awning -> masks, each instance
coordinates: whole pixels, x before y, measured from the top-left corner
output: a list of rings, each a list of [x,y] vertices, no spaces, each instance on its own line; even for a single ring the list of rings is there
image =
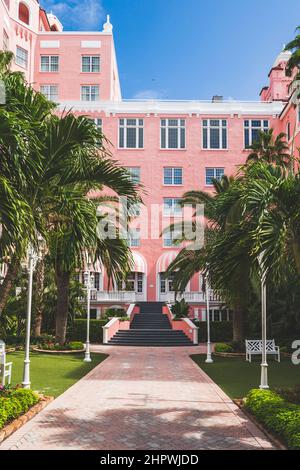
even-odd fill
[[[156,269],[157,273],[161,273],[166,272],[166,271],[171,263],[177,256],[179,252],[180,251],[169,251],[161,255],[157,262]]]
[[[146,273],[147,270],[146,269],[147,265],[145,260],[143,256],[140,253],[132,251],[133,259],[133,264],[131,270],[133,272],[142,273]]]

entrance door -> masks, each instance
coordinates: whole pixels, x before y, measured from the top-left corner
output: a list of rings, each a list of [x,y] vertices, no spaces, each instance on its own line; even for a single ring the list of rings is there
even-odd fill
[[[175,300],[175,292],[173,284],[174,282],[174,274],[172,274],[167,277],[166,278],[165,273],[160,273],[159,276],[159,301],[170,303],[173,303]]]
[[[145,291],[146,293],[145,278],[145,274],[141,273],[132,272],[128,274],[126,281],[123,281],[122,286],[120,290],[128,291],[131,292],[135,292],[135,296],[137,301],[142,301],[146,300]]]

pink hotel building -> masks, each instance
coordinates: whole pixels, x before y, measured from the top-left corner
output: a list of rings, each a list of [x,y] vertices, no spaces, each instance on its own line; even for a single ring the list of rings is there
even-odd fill
[[[122,100],[113,35],[113,28],[108,18],[101,32],[85,32],[63,31],[63,27],[58,18],[42,9],[37,0],[0,0],[0,48],[11,50],[15,55],[14,69],[24,73],[28,82],[52,100],[58,102],[61,109],[72,109],[75,113],[91,116],[112,144],[111,150],[115,158],[130,171],[134,180],[144,185],[146,192],[143,198],[145,209],[156,203],[161,206],[160,229],[166,226],[181,213],[177,202],[185,191],[193,189],[212,190],[212,177],[219,178],[224,174],[234,174],[238,165],[244,162],[249,152],[248,148],[256,137],[259,130],[274,128],[276,133],[285,132],[290,143],[295,139],[295,148],[300,146],[299,107],[289,89],[291,79],[285,76],[285,66],[290,53],[281,52],[269,72],[269,85],[263,88],[260,95],[260,101],[252,102],[223,101],[222,97],[215,96],[211,102],[197,101],[136,101]],[[136,217],[130,241],[134,255],[135,265],[125,285],[112,291],[107,291],[107,279],[101,267],[95,268],[95,289],[92,295],[91,314],[98,318],[108,306],[123,306],[140,301],[174,301],[172,279],[165,279],[163,274],[179,250],[172,245],[172,234],[154,239],[141,237],[138,225],[140,217]],[[205,320],[206,311],[200,275],[193,278],[183,295],[190,304],[192,316]],[[212,316],[214,320],[226,321],[229,315],[220,310],[219,299],[211,292]]]

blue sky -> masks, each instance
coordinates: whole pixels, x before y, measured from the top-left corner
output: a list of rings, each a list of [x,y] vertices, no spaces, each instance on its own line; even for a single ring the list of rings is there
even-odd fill
[[[101,30],[106,14],[110,14],[113,26],[120,74],[123,98],[200,99],[209,99],[217,93],[229,99],[257,100],[260,89],[267,84],[267,76],[271,66],[283,45],[293,37],[296,26],[300,24],[300,9],[299,0],[218,0],[211,2],[204,0],[40,0],[41,5],[48,11],[52,10],[63,22],[65,30]]]

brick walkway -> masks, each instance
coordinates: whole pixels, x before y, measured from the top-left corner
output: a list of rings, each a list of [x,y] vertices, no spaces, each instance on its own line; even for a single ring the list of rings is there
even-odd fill
[[[187,355],[200,352],[200,347],[188,348],[142,348],[120,347],[96,347],[98,351],[109,353],[110,357],[73,386],[1,445],[0,449],[63,449],[132,450],[136,449],[149,450],[236,449],[271,449],[272,445],[266,438],[243,414],[233,403]]]

